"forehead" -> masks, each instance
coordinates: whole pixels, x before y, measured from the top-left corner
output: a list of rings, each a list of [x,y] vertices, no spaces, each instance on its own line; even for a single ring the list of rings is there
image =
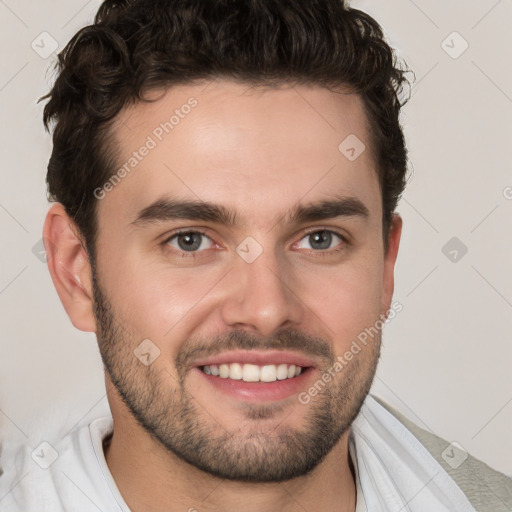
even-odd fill
[[[239,212],[254,217],[255,211],[263,223],[266,216],[278,216],[293,205],[343,195],[359,197],[371,209],[371,204],[380,206],[378,181],[370,146],[367,120],[361,98],[355,94],[333,92],[318,86],[283,86],[279,88],[252,87],[248,84],[217,80],[193,85],[181,85],[153,94],[153,101],[139,103],[123,110],[119,115],[112,129],[117,155],[118,170],[123,168],[122,177],[99,205],[99,209],[112,215],[133,219],[138,211],[161,197],[170,196],[223,204]]]

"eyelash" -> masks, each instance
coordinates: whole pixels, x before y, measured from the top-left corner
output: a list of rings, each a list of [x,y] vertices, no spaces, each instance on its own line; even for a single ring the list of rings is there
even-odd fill
[[[342,242],[339,245],[332,249],[322,250],[311,250],[311,255],[316,258],[320,258],[332,255],[334,253],[338,253],[347,249],[349,242],[344,235],[331,229],[323,228],[320,226],[305,232],[299,241],[312,234],[323,231],[334,234],[340,238]],[[168,245],[170,241],[181,234],[186,234],[190,233],[199,234],[211,240],[215,244],[217,243],[204,232],[198,229],[185,229],[175,232],[167,238],[160,244],[166,249],[183,258],[196,258],[201,257],[206,250],[200,251],[178,251]]]
[[[165,239],[162,243],[163,248],[170,252],[179,257],[186,258],[197,258],[203,256],[204,251],[179,251],[173,248],[168,245],[171,240],[179,236],[179,235],[192,233],[195,234],[199,234],[209,239],[214,243],[215,243],[213,239],[201,230],[195,229],[186,229],[177,231]]]
[[[310,250],[309,255],[310,255],[316,258],[323,258],[328,257],[346,250],[349,244],[347,237],[337,231],[327,228],[323,228],[320,226],[305,232],[299,240],[300,241],[309,236],[315,233],[324,231],[335,235],[339,237],[342,241],[337,246],[331,249],[323,250]]]

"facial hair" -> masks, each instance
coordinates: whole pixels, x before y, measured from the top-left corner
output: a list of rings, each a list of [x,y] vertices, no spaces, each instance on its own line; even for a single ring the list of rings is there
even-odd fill
[[[243,429],[229,431],[204,410],[194,396],[194,389],[189,389],[187,382],[192,360],[234,349],[289,349],[298,351],[322,361],[321,368],[324,372],[331,368],[336,360],[329,343],[321,338],[313,337],[297,329],[282,329],[266,339],[241,330],[233,330],[220,335],[184,341],[176,356],[173,369],[156,371],[156,365],[145,366],[133,354],[143,338],[136,336],[127,325],[116,317],[111,303],[100,288],[96,275],[93,271],[94,309],[97,325],[97,340],[105,369],[127,408],[143,429],[166,450],[200,470],[220,478],[246,482],[280,482],[309,474],[333,448],[358,414],[373,381],[380,353],[380,334],[347,364],[306,406],[307,410],[300,428],[292,428],[283,421],[271,430],[260,422],[283,412],[283,404],[245,404],[244,413],[247,419]]]

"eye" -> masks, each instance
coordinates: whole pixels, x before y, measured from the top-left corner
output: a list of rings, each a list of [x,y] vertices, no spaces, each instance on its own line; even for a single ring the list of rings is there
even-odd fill
[[[193,231],[188,232],[182,232],[174,235],[167,239],[166,244],[179,251],[194,252],[211,248],[215,243],[207,236],[201,232]]]
[[[328,230],[319,230],[310,233],[304,237],[297,243],[296,247],[300,249],[311,249],[321,251],[334,248],[345,241],[342,236]]]

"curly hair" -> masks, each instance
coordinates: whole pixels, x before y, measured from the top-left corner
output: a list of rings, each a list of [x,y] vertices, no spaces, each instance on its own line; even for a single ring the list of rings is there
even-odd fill
[[[371,130],[371,142],[376,161],[382,198],[384,243],[385,247],[392,216],[406,183],[407,153],[399,117],[407,71],[398,61],[392,48],[385,42],[382,29],[374,19],[362,11],[350,8],[343,0],[106,0],[101,4],[93,23],[78,31],[58,56],[58,73],[53,88],[43,99],[49,99],[44,109],[44,123],[47,130],[53,124],[53,149],[47,171],[48,200],[61,202],[79,230],[90,258],[94,258],[97,233],[96,198],[92,192],[107,181],[116,169],[116,154],[109,131],[115,117],[124,107],[139,101],[147,101],[148,91],[218,77],[228,78],[257,85],[306,84],[328,87],[345,86],[362,97]]]

